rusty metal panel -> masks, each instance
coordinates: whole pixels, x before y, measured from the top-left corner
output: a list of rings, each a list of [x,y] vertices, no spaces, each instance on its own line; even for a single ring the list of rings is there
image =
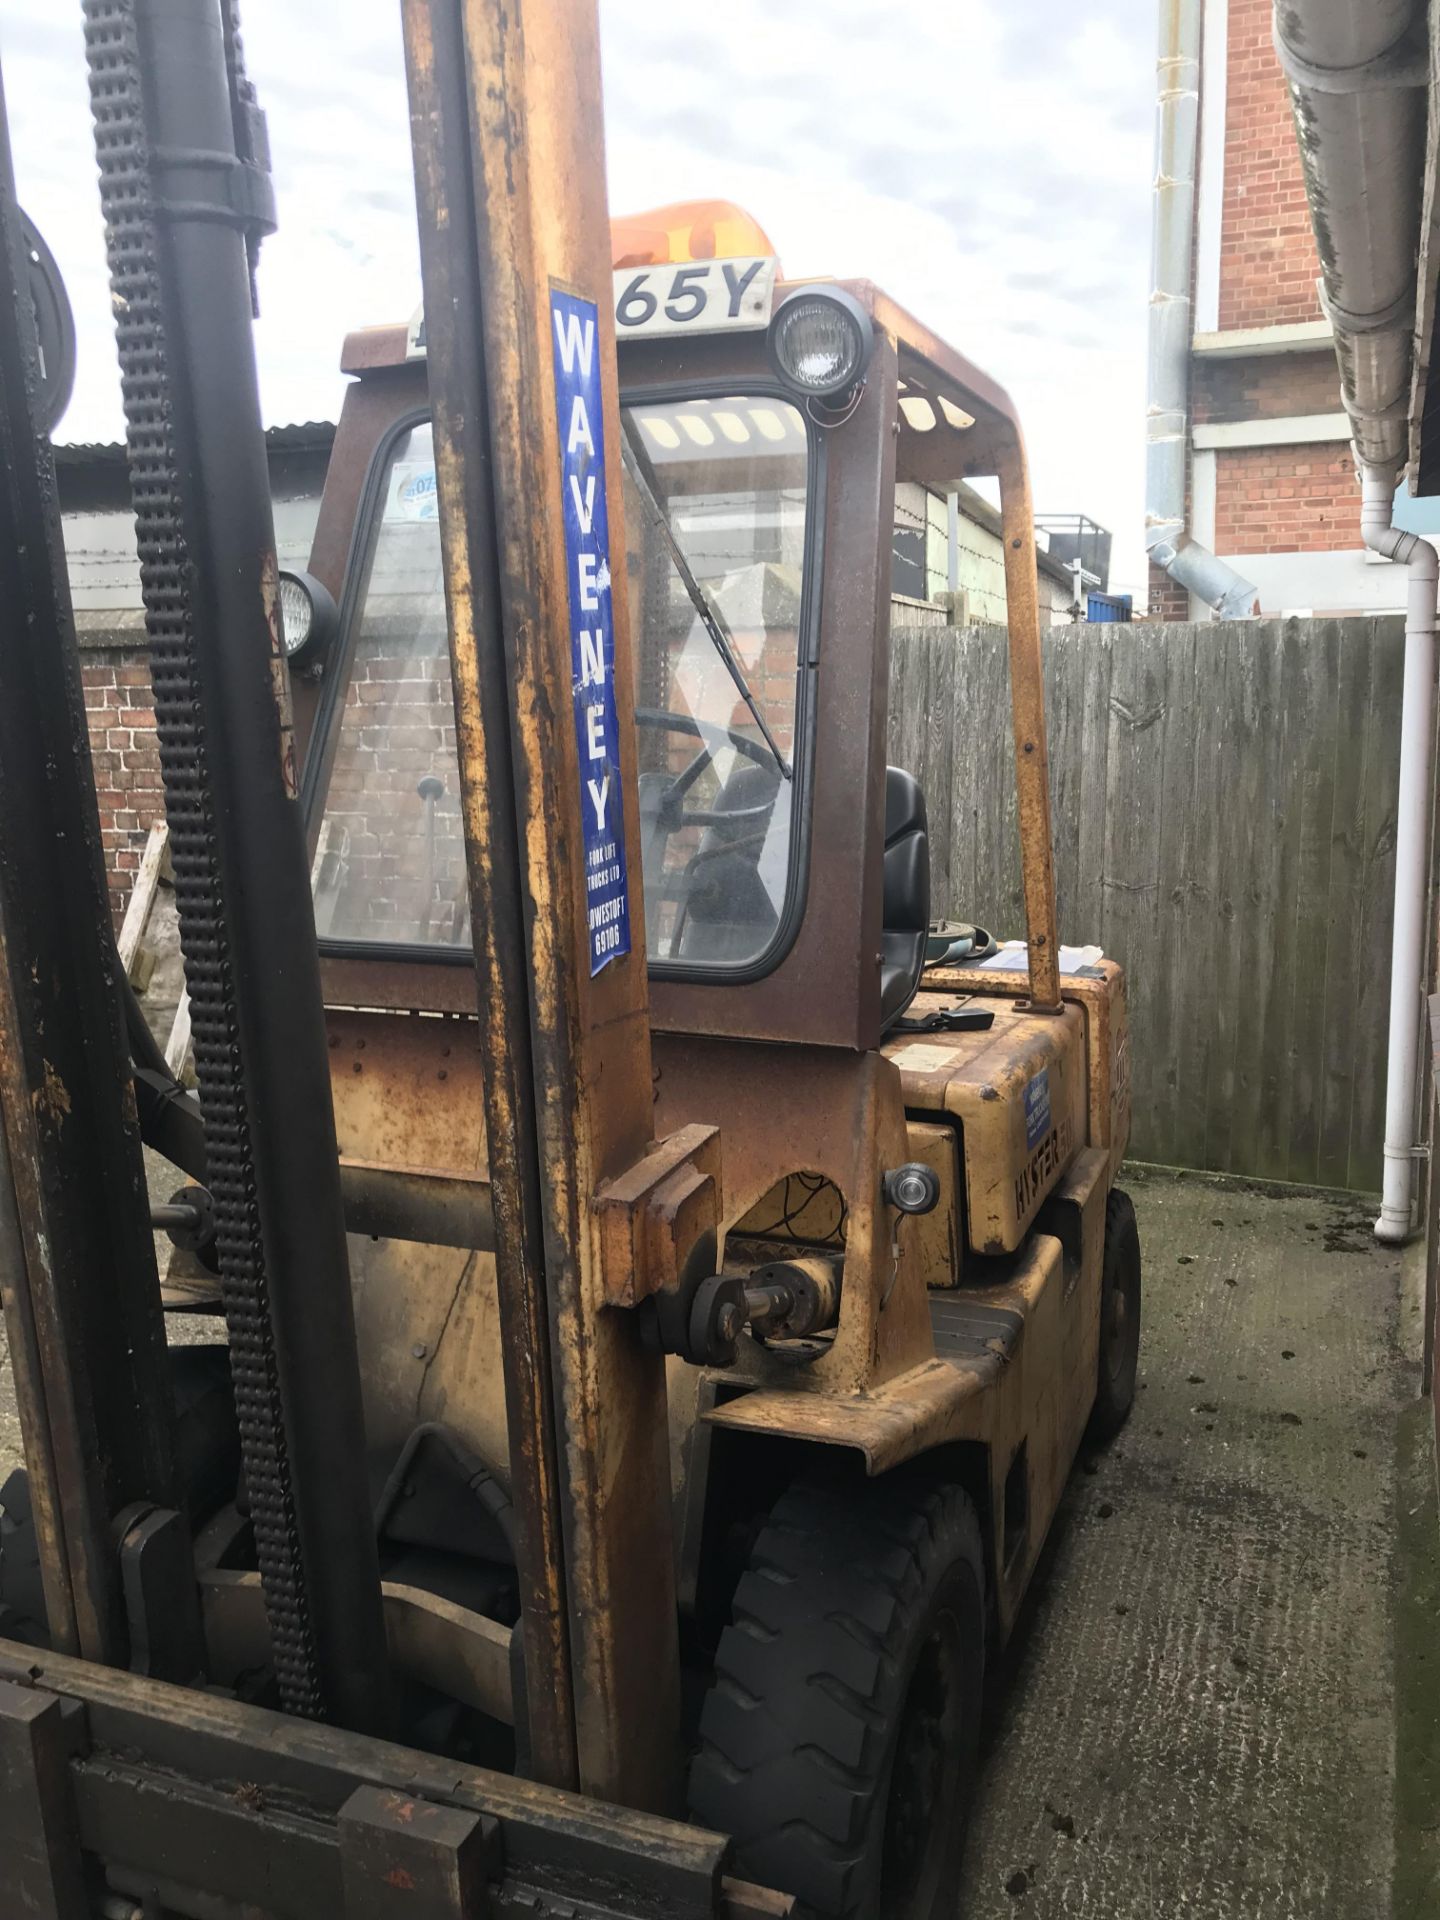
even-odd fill
[[[473,1811],[436,1805],[411,1794],[366,1786],[357,1789],[339,1812],[338,1827],[346,1920],[413,1920],[418,1910],[429,1920],[482,1920],[491,1909],[485,1886],[500,1866],[500,1837],[497,1822]]]
[[[885,1054],[900,1069],[907,1108],[913,1111],[954,1113],[964,1127],[968,1241],[976,1253],[991,1255],[1015,1252],[1048,1194],[1085,1142],[1087,1086],[1084,1020],[1079,1008],[1065,1007],[1051,1018],[998,1005],[990,1031],[898,1037],[886,1045]],[[923,1011],[931,1002],[923,995],[916,1005]]]
[[[670,1805],[678,1794],[678,1661],[663,1362],[643,1346],[634,1316],[608,1310],[603,1238],[591,1208],[596,1191],[644,1156],[653,1133],[644,941],[592,973],[570,635],[572,581],[564,533],[552,290],[593,301],[603,410],[591,443],[602,441],[612,556],[625,550],[596,16],[593,0],[508,7],[412,0],[405,7],[439,490],[473,923],[489,944],[477,950],[501,1293],[512,1246],[519,1246],[516,1293],[504,1312],[512,1469],[551,1445],[564,1531],[563,1598],[552,1543],[546,1547],[551,1627],[568,1616],[578,1777],[585,1789],[633,1805]],[[627,606],[613,595],[613,690],[626,847],[639,848]],[[553,1630],[527,1690],[533,1702],[564,1695],[564,1648]],[[553,1373],[553,1441],[546,1443],[535,1387]],[[642,917],[639,862],[632,856],[625,877],[637,933]]]
[[[1107,1150],[1092,1146],[1080,1152],[1037,1216],[1035,1232],[1055,1236],[1064,1248],[1065,1302],[1067,1322],[1065,1364],[1059,1395],[1063,1408],[1063,1435],[1071,1457],[1080,1444],[1093,1406],[1098,1375],[1100,1316],[1106,1213],[1113,1182]]]
[[[18,1911],[33,1920],[88,1920],[92,1912],[78,1840],[76,1814],[67,1765],[83,1735],[83,1712],[76,1703],[0,1681],[0,1857],[7,1911]]]
[[[933,1353],[927,1293],[911,1232],[914,1220],[900,1221],[882,1201],[881,1175],[908,1158],[907,1127],[899,1072],[877,1053],[855,1053],[831,1046],[759,1047],[743,1041],[664,1034],[655,1036],[656,1121],[663,1131],[709,1119],[724,1140],[722,1223],[747,1238],[765,1238],[753,1210],[787,1174],[818,1178],[832,1187],[827,1236],[844,1240],[844,1273],[839,1320],[833,1340],[798,1376],[791,1362],[745,1336],[729,1378],[758,1381],[800,1377],[815,1398],[867,1390],[913,1366]],[[801,1237],[818,1232],[805,1207],[781,1207]],[[784,1225],[768,1257],[783,1254]]]
[[[116,959],[51,450],[36,430],[30,402],[39,385],[33,310],[3,108],[0,100],[0,637],[0,1124],[3,1128],[0,1273],[52,1629],[59,1644],[99,1659],[125,1660],[128,1635],[109,1521],[132,1500],[177,1504],[169,1378],[138,1125],[115,975]]]
[[[998,474],[1000,484],[1019,831],[1027,926],[1030,1003],[1051,1012],[1061,1007],[1059,959],[1037,567],[1030,479],[1023,440],[1017,423],[999,451]]]
[[[964,1275],[962,1189],[958,1132],[953,1125],[910,1119],[907,1126],[907,1151],[910,1159],[930,1167],[940,1181],[940,1200],[932,1211],[909,1222],[908,1232],[924,1283],[929,1288],[949,1289],[960,1285]]]
[[[1131,1108],[1130,1042],[1124,970],[1116,961],[1104,957],[1083,973],[1066,973],[1061,976],[1062,999],[1083,1009],[1085,1018],[1088,1095],[1087,1143],[1108,1150],[1110,1180],[1117,1176],[1129,1140]],[[932,969],[926,976],[927,989],[939,994],[959,993],[1013,999],[1025,994],[1028,976],[1018,970],[963,966]]]
[[[483,1063],[479,1028],[474,1018],[444,1018],[331,1008],[326,1018],[331,1082],[340,1154],[358,1162],[445,1170],[461,1175],[483,1176],[488,1166]],[[474,1007],[474,973],[452,969],[465,984]]]
[[[526,838],[514,806],[509,676],[501,627],[500,568],[487,438],[492,380],[482,335],[479,261],[474,241],[477,193],[471,143],[464,13],[458,0],[408,0],[403,13],[423,276],[436,359],[431,393],[463,819],[475,946],[473,979],[452,972],[447,985],[478,996],[482,1088],[498,1252],[494,1265],[508,1454],[514,1502],[530,1762],[540,1780],[570,1786],[578,1777],[563,1538],[561,1464],[546,1283],[525,925]],[[388,970],[404,993],[408,970]],[[424,1255],[430,1278],[441,1278],[433,1256]]]
[[[206,1911],[196,1900],[209,1894],[219,1911],[255,1910],[285,1920],[310,1920],[342,1910],[337,1817],[359,1787],[398,1792],[497,1822],[503,1849],[489,1893],[504,1916],[594,1913],[597,1920],[728,1920],[787,1912],[786,1903],[721,1877],[729,1843],[723,1836],[307,1721],[0,1641],[0,1679],[44,1702],[69,1695],[83,1705],[90,1749],[68,1762],[83,1846],[105,1863],[112,1884],[137,1896],[147,1888],[176,1911]],[[166,1897],[167,1884],[186,1901]]]

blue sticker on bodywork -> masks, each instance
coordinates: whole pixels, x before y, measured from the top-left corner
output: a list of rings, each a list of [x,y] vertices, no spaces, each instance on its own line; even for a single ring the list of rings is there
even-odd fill
[[[614,652],[598,316],[594,302],[554,288],[551,295],[555,382],[562,471],[564,536],[568,571],[574,720],[579,757],[590,969],[592,976],[631,949],[618,731],[614,690]]]
[[[1025,1115],[1027,1149],[1032,1150],[1050,1133],[1052,1123],[1048,1068],[1042,1068],[1026,1085],[1023,1096]]]

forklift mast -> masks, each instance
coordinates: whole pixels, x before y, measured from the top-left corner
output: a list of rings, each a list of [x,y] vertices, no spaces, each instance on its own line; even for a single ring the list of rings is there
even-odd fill
[[[7,643],[0,651],[0,883],[5,936],[0,1081],[14,1210],[3,1215],[6,1302],[58,1652],[0,1647],[0,1821],[10,1882],[28,1911],[86,1913],[93,1880],[183,1913],[225,1910],[387,1912],[401,1882],[431,1895],[419,1912],[458,1915],[489,1881],[502,1911],[627,1913],[783,1913],[789,1904],[721,1881],[722,1839],[618,1810],[668,1805],[675,1791],[678,1664],[662,1356],[630,1305],[696,1261],[713,1271],[718,1168],[707,1129],[654,1143],[645,967],[625,924],[640,918],[624,597],[607,620],[606,534],[623,551],[597,35],[594,0],[528,8],[406,0],[405,35],[436,395],[446,573],[477,961],[523,1604],[519,1742],[534,1783],[513,1783],[375,1743],[391,1716],[332,1105],[250,322],[255,248],[272,222],[264,137],[230,0],[85,0],[86,34],[163,770],[246,1489],[282,1706],[345,1735],[136,1678],[205,1679],[134,1110],[130,1095],[50,457],[32,422],[34,339],[9,160],[0,187],[8,274],[0,314]],[[617,1801],[599,1818],[550,1783]],[[556,699],[585,659],[585,698]]]
[[[404,7],[462,804],[472,891],[502,1321],[509,1323],[505,1383],[536,1643],[556,1681],[530,1691],[531,1730],[550,1778],[567,1782],[564,1675],[571,1675],[578,1783],[625,1804],[664,1806],[675,1789],[679,1686],[663,1357],[619,1305],[666,1276],[636,1269],[625,1227],[660,1183],[694,1180],[693,1219],[669,1261],[715,1267],[716,1177],[689,1173],[694,1143],[685,1136],[654,1146],[647,978],[639,924],[632,676],[625,595],[608,591],[608,554],[625,552],[595,10],[587,6],[536,9],[520,34],[503,9],[467,7],[462,39],[455,16],[422,0]],[[569,1615],[568,1662],[554,1626]],[[613,1231],[598,1232],[607,1188]]]
[[[233,9],[88,0],[86,36],[162,768],[244,1467],[282,1699],[289,1710],[382,1731],[385,1660],[373,1528],[363,1476],[363,1420],[308,878],[277,604],[277,568],[250,322],[252,252],[272,218],[262,124],[244,75]]]

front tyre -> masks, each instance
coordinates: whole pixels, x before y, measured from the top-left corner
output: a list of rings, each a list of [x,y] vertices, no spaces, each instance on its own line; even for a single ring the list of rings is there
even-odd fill
[[[797,1896],[808,1913],[829,1920],[929,1920],[951,1909],[975,1774],[984,1671],[985,1578],[979,1526],[972,1503],[960,1489],[907,1471],[859,1486],[807,1481],[782,1496],[756,1542],[720,1643],[690,1777],[690,1806],[696,1820],[735,1839],[737,1873]]]
[[[1135,1213],[1130,1196],[1113,1188],[1107,1199],[1101,1290],[1097,1391],[1089,1426],[1089,1439],[1102,1444],[1117,1435],[1129,1416],[1136,1392],[1141,1314],[1141,1252]]]

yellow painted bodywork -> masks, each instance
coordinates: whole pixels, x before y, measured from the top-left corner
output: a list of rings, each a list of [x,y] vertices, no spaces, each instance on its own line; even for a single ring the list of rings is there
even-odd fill
[[[907,1368],[847,1392],[808,1369],[783,1384],[771,1378],[735,1394],[740,1369],[710,1377],[721,1397],[704,1419],[723,1430],[851,1449],[875,1475],[950,1445],[983,1449],[989,1492],[990,1560],[1002,1633],[1012,1626],[1090,1415],[1096,1384],[1106,1204],[1128,1132],[1128,1076],[1125,1071],[1124,976],[1109,965],[1073,996],[1065,976],[1065,1005],[1055,1014],[1016,1004],[1025,977],[1001,975],[970,1003],[995,1015],[988,1031],[893,1035],[882,1051],[902,1083],[909,1157],[931,1166],[941,1178],[941,1199],[933,1213],[904,1220],[897,1239],[900,1255],[893,1298],[931,1300],[933,1336]],[[1007,1486],[1023,1485],[1023,1525],[1006,1524]],[[958,1004],[953,990],[918,997],[913,1012]],[[1035,1121],[1045,1108],[1025,1093],[1043,1072],[1049,1105],[1043,1132]],[[784,1196],[776,1189],[745,1223],[754,1230]]]
[[[1017,1251],[1048,1193],[1087,1139],[1085,1025],[1081,1011],[1068,1005],[1055,1014],[1035,1014],[998,1001],[985,1003],[995,1020],[989,1031],[895,1036],[884,1053],[900,1069],[906,1110],[912,1114],[953,1115],[963,1129],[968,1245],[977,1253],[995,1256]],[[916,1015],[954,1003],[952,996],[923,994],[913,1004]]]
[[[931,1168],[940,1182],[940,1199],[933,1211],[908,1222],[908,1232],[913,1244],[913,1255],[928,1289],[947,1289],[959,1286],[964,1274],[963,1224],[958,1136],[953,1125],[912,1119],[908,1123],[908,1158]]]
[[[1088,1087],[1088,1145],[1107,1149],[1112,1179],[1116,1177],[1128,1143],[1131,1115],[1130,1049],[1125,978],[1121,965],[1103,957],[1081,972],[1061,974],[1061,992],[1065,1005],[1078,1007],[1084,1016]],[[988,1005],[995,1001],[1013,1003],[1026,992],[1027,976],[1023,971],[970,968],[935,968],[926,975],[927,990],[943,996],[951,1004],[955,995],[982,996]]]

